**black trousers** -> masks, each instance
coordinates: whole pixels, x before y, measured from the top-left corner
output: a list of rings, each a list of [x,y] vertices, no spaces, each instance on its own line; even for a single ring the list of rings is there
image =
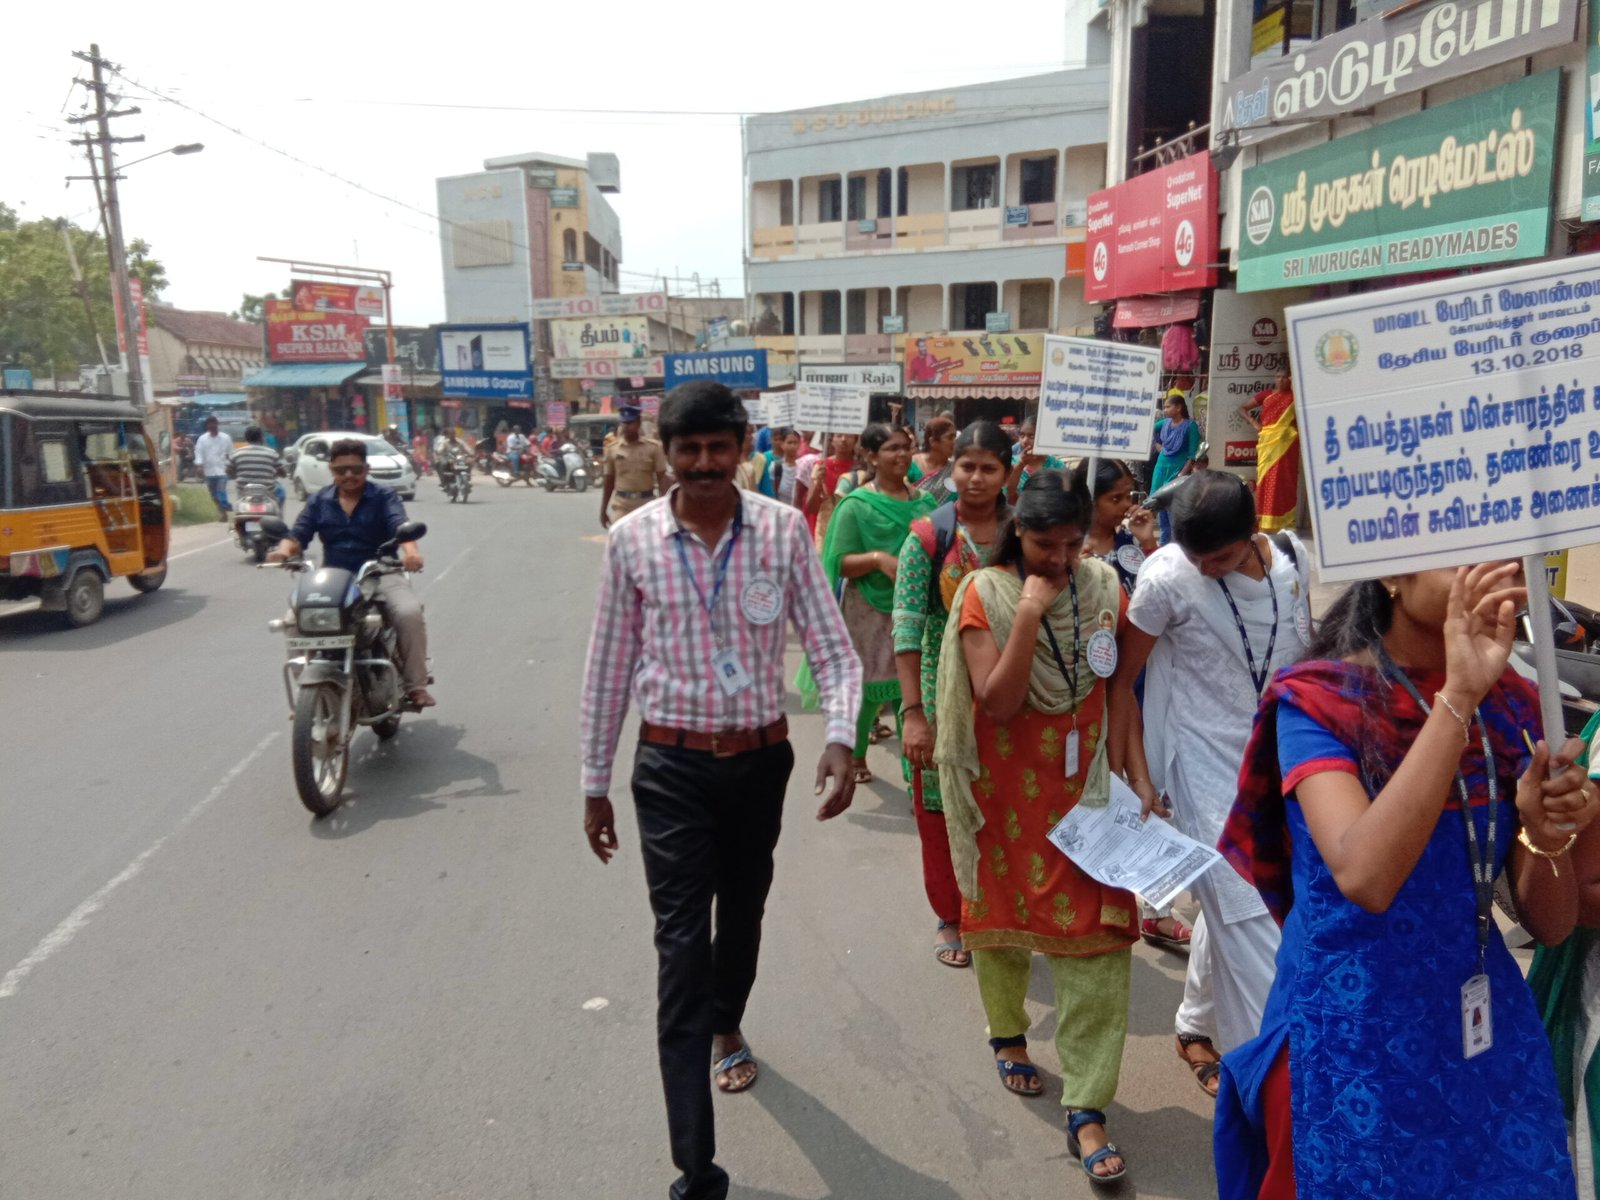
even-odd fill
[[[671,1200],[722,1200],[728,1189],[728,1176],[716,1163],[710,1061],[712,1035],[738,1032],[757,971],[762,916],[773,873],[773,851],[780,833],[784,793],[795,760],[788,742],[738,756],[717,759],[711,753],[640,743],[632,781],[644,865],[655,922],[655,944],[658,955],[658,1048],[674,1165],[683,1173],[670,1189]]]

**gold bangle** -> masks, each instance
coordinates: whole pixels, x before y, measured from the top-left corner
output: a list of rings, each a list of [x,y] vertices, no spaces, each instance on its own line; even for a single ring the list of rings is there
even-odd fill
[[[1567,853],[1576,841],[1578,836],[1577,832],[1572,833],[1567,841],[1559,850],[1549,851],[1536,846],[1529,837],[1525,825],[1519,831],[1517,840],[1527,851],[1550,862],[1553,877],[1560,878],[1556,860]]]
[[[1442,692],[1436,692],[1434,697],[1437,704],[1441,704],[1460,725],[1463,736],[1464,744],[1470,742],[1470,728],[1467,720],[1445,696]]]

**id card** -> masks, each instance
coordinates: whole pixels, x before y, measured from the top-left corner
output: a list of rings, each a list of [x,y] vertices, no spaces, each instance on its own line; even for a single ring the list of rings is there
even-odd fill
[[[1461,1014],[1464,1058],[1470,1059],[1490,1049],[1493,1043],[1491,989],[1489,977],[1479,974],[1468,979],[1461,989]]]
[[[724,647],[715,653],[711,661],[718,686],[726,696],[734,696],[751,686],[752,680],[741,661],[736,650],[732,647]]]
[[[1080,768],[1080,739],[1078,730],[1074,728],[1067,735],[1064,746],[1064,772],[1066,778],[1071,779],[1076,777]]]

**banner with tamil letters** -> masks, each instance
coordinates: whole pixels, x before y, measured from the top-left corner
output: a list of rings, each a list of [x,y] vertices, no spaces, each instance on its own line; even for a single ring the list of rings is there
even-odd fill
[[[1321,576],[1327,582],[1528,556],[1600,540],[1600,254],[1291,307],[1287,313],[1301,443]]]
[[[1160,352],[1158,348],[1090,339],[1048,335],[1043,338],[1043,372],[1034,446],[1036,453],[1142,460],[1150,453],[1160,389]]]
[[[869,387],[800,382],[794,390],[794,410],[793,425],[806,430],[834,433],[859,433],[868,423],[872,391]]]

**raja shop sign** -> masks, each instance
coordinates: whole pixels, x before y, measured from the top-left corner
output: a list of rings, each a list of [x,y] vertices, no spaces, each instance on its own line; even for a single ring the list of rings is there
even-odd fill
[[[1561,70],[1557,68],[1251,168],[1242,177],[1244,208],[1240,218],[1238,288],[1243,292],[1330,281],[1450,269],[1543,256],[1548,243]]]
[[[1580,0],[1479,0],[1475,3],[1448,2],[1387,11],[1307,45],[1291,56],[1235,79],[1224,87],[1221,111],[1214,115],[1219,144],[1247,145],[1275,135],[1279,126],[1338,116],[1469,73],[1560,46],[1573,44]]]
[[[268,359],[272,362],[360,363],[365,361],[364,335],[368,325],[367,317],[353,315],[334,315],[313,310],[300,310],[294,300],[270,299],[265,302]]]
[[[383,289],[375,286],[361,286],[339,283],[293,280],[291,284],[292,300],[299,311],[362,316],[381,320],[385,315]]]
[[[992,384],[998,386],[1035,386],[1040,382],[1043,364],[1043,337],[1038,335],[999,335],[975,332],[966,336],[906,335],[903,348],[908,386],[968,386]]]
[[[555,358],[560,359],[640,359],[649,357],[649,321],[645,316],[613,316],[576,319],[552,320],[550,324]]]
[[[1091,195],[1087,207],[1085,300],[1099,303],[1125,297],[1215,286],[1217,279],[1217,173],[1208,152],[1201,152]]]

